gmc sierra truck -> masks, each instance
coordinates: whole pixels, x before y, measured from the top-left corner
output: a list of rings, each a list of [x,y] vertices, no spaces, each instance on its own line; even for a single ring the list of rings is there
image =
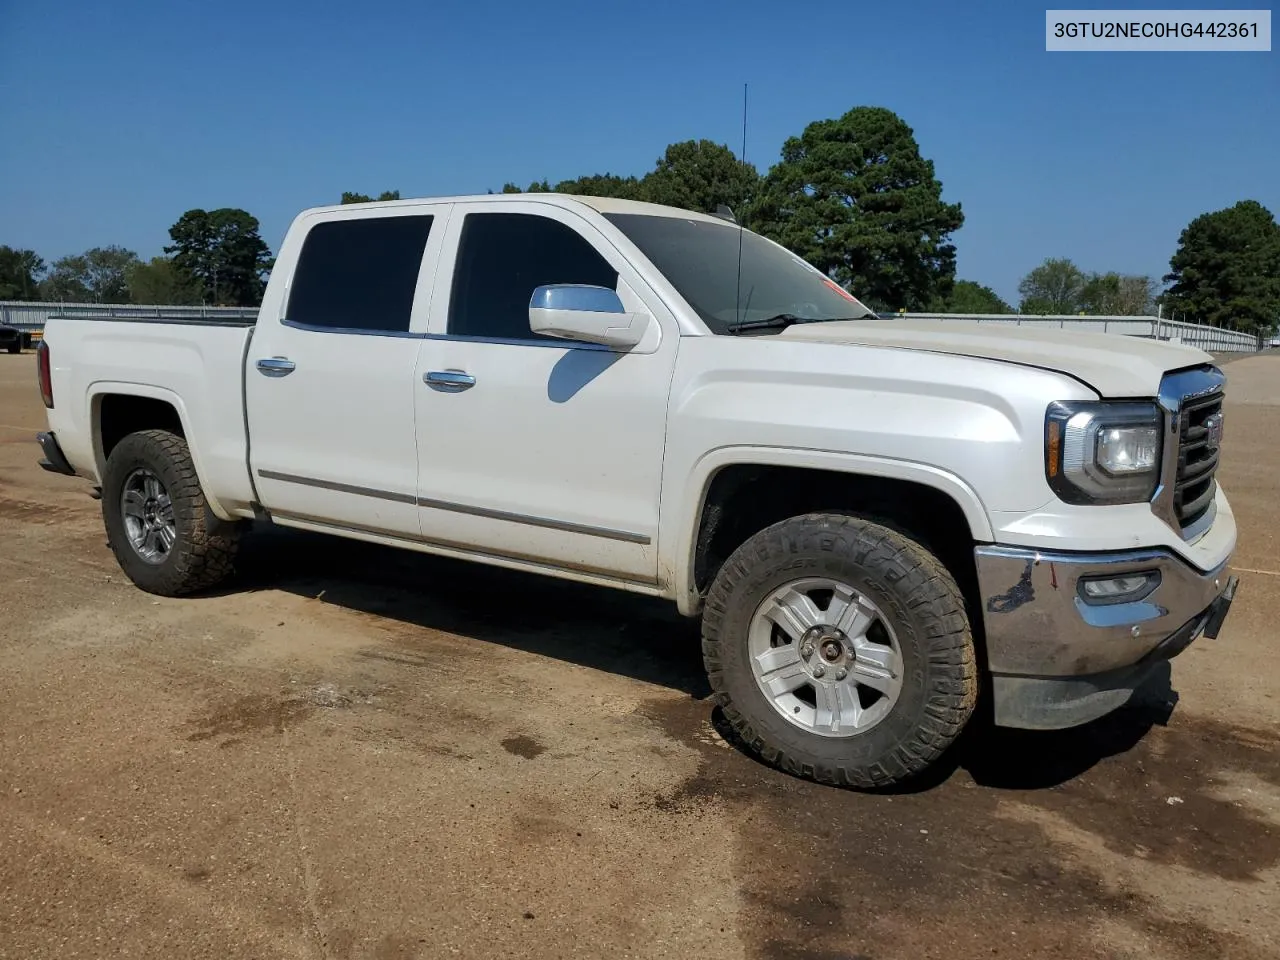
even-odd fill
[[[281,524],[663,597],[702,622],[704,659],[715,699],[743,741],[770,764],[825,782],[867,789],[902,781],[929,767],[967,725],[982,688],[998,724],[1038,729],[1079,725],[1122,705],[1153,666],[1219,630],[1236,589],[1227,565],[1237,537],[1232,510],[1217,483],[1225,378],[1204,352],[1156,341],[878,317],[817,268],[726,218],[614,199],[532,195],[416,200],[308,209],[287,231],[257,321],[50,319],[37,359],[49,430],[39,435],[47,468],[97,484],[109,543],[126,574],[143,590],[172,597],[210,588],[231,574],[238,541],[247,523]]]

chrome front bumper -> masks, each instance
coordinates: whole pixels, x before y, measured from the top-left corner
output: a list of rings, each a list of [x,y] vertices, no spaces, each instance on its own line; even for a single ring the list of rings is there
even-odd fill
[[[1123,704],[1154,665],[1177,654],[1203,633],[1215,636],[1234,594],[1235,584],[1225,563],[1206,574],[1164,549],[1095,554],[1046,552],[994,545],[975,549],[989,671],[992,675],[996,722],[1002,725],[1035,728],[1069,727],[1092,720]],[[1156,571],[1160,582],[1146,595],[1131,602],[1088,602],[1080,586],[1081,580]]]

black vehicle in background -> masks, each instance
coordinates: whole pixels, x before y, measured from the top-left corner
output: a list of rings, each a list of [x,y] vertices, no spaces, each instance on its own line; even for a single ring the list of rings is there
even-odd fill
[[[0,349],[5,349],[12,354],[17,354],[22,350],[26,335],[16,327],[0,325]]]

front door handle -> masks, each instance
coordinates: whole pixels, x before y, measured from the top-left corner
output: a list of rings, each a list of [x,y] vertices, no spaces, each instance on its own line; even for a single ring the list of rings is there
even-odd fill
[[[424,374],[424,382],[433,387],[458,392],[469,388],[475,385],[476,381],[475,377],[463,371],[451,370],[443,371],[430,371]]]
[[[295,370],[296,366],[294,362],[282,357],[260,358],[256,362],[257,369],[265,376],[276,378],[286,376]]]

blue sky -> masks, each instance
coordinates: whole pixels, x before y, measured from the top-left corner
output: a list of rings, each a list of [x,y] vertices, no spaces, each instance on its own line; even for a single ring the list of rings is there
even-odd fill
[[[705,136],[739,148],[742,83],[750,84],[749,160],[767,169],[787,136],[857,105],[884,105],[902,115],[935,165],[948,200],[962,202],[967,223],[956,235],[960,276],[986,283],[1013,299],[1019,277],[1047,256],[1071,256],[1082,268],[1162,275],[1182,229],[1193,216],[1251,197],[1280,214],[1280,53],[1045,53],[1044,6],[1030,3],[731,3],[471,2],[460,4],[367,0],[359,3],[150,0],[30,2],[0,0],[0,243],[33,248],[47,259],[114,242],[149,256],[160,252],[171,224],[189,207],[241,206],[257,216],[273,250],[300,208],[337,201],[342,191],[400,190],[405,197],[480,192],[509,180],[560,179],[592,172],[643,174],[669,142]]]

